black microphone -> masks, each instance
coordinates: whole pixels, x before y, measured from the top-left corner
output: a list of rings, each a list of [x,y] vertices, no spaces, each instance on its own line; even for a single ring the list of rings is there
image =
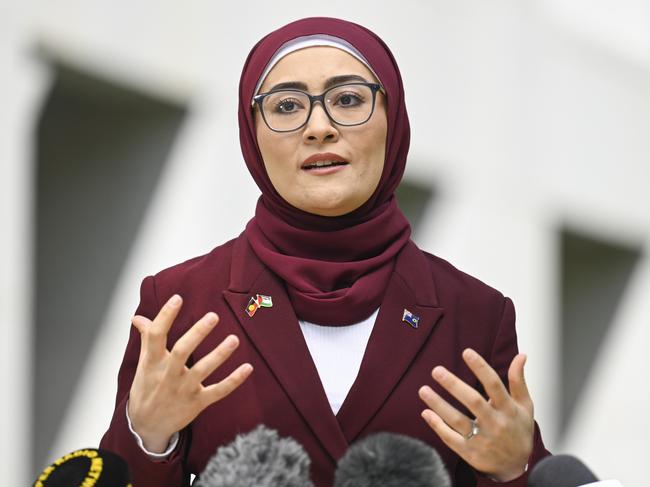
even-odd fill
[[[232,443],[218,448],[217,452],[208,462],[204,470],[192,485],[198,487],[313,487],[309,473],[311,461],[303,447],[291,438],[281,438],[276,431],[261,425],[247,434],[238,435]]]
[[[132,487],[129,469],[126,461],[116,454],[105,450],[89,448],[74,451],[63,456],[44,469],[34,483],[32,487]]]
[[[578,459],[569,455],[557,455],[547,457],[540,461],[533,469],[529,476],[528,483],[528,487],[579,487],[589,485],[595,487],[599,486],[606,487],[606,486],[613,487],[621,484],[614,480],[604,481],[598,481],[597,477]]]
[[[339,461],[335,474],[334,487],[451,487],[451,480],[442,460],[437,452],[431,447],[418,439],[391,433],[378,433],[367,437],[353,445]]]

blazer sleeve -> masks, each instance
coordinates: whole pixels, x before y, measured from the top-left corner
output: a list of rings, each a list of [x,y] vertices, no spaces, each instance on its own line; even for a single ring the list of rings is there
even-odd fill
[[[512,359],[518,354],[517,338],[515,326],[515,311],[512,299],[505,297],[503,303],[503,309],[500,321],[497,328],[493,343],[492,351],[488,361],[499,375],[503,383],[508,387],[508,370]],[[508,482],[497,482],[479,472],[474,471],[477,487],[526,487],[529,473],[537,462],[544,457],[550,454],[544,446],[539,427],[535,421],[534,430],[533,449],[529,458],[527,471],[519,477]],[[461,476],[467,475],[461,472]],[[460,483],[456,485],[464,485]]]
[[[110,425],[100,443],[100,447],[113,452],[125,459],[131,470],[133,485],[139,487],[189,487],[189,473],[185,471],[183,459],[186,452],[188,431],[181,431],[178,447],[165,461],[154,461],[140,448],[128,427],[126,415],[126,406],[130,389],[137,366],[140,350],[140,336],[138,331],[132,326],[123,360],[118,375],[118,384],[115,409]],[[156,295],[155,282],[154,277],[148,276],[142,282],[140,291],[141,297],[136,313],[153,320],[160,308]]]

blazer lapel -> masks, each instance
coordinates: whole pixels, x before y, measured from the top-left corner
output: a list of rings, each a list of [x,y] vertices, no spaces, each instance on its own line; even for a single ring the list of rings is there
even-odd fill
[[[231,282],[228,290],[223,291],[224,296],[245,332],[283,388],[289,398],[333,460],[338,459],[346,450],[348,445],[330,406],[284,286],[278,278],[261,263],[250,247],[245,237],[241,235],[234,244],[231,269]],[[246,309],[251,297],[257,294],[271,296],[273,303],[272,307],[258,309],[252,317],[247,314]]]
[[[407,371],[418,352],[427,340],[436,324],[443,314],[443,309],[439,308],[434,283],[429,264],[426,258],[413,242],[409,241],[397,259],[396,265],[383,300],[360,367],[358,375],[337,416],[338,421],[348,442],[352,442],[384,403],[401,378]],[[402,320],[405,309],[419,318],[417,329]]]

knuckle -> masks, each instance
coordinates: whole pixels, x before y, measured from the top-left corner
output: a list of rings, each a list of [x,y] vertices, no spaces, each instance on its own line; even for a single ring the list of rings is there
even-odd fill
[[[215,350],[214,348],[214,355],[215,359],[219,362],[221,362],[225,360],[231,355],[232,351],[228,346],[227,344],[222,342]]]
[[[437,418],[433,417],[429,417],[428,420],[429,425],[437,434],[443,438],[446,437],[447,433],[441,426],[441,425]]]
[[[525,399],[524,398],[517,406],[517,414],[528,416],[532,418],[534,417],[534,405],[532,401]]]
[[[194,334],[202,337],[207,335],[211,327],[209,327],[210,321],[204,317],[198,321],[192,326],[191,331]]]
[[[461,416],[457,416],[453,418],[454,419],[450,422],[450,426],[455,430],[458,431],[462,431],[467,427],[466,424],[466,419]]]
[[[515,401],[508,401],[502,410],[506,417],[511,418],[512,418],[516,417],[519,413],[520,412],[517,406],[514,402]]]
[[[222,383],[224,387],[224,389],[228,391],[229,392],[233,390],[237,387],[238,383],[238,379],[237,379],[236,375],[231,375],[224,379]]]
[[[436,395],[432,395],[428,397],[427,398],[427,403],[434,409],[439,409],[445,407],[445,402],[444,404],[443,399]]]
[[[482,405],[484,400],[483,399],[480,395],[476,394],[477,395],[472,395],[470,399],[468,401],[468,405],[470,409],[477,409]]]
[[[170,353],[171,353],[172,358],[176,360],[183,359],[187,356],[187,351],[185,347],[183,344],[177,343],[172,349]]]
[[[172,310],[169,304],[165,304],[161,309],[157,317],[158,320],[166,320],[170,319],[172,314]]]
[[[502,387],[502,383],[498,377],[491,377],[487,382],[487,384],[488,388],[493,389],[498,389]]]
[[[207,404],[211,404],[221,400],[228,395],[228,391],[223,388],[221,384],[220,384],[211,391],[211,393],[204,398]]]
[[[185,398],[191,401],[196,396],[197,392],[197,385],[191,381],[187,380],[179,380],[177,382],[174,394]]]
[[[426,415],[426,419],[429,424],[434,430],[438,430],[440,426],[440,423],[438,419],[437,415],[431,414]]]
[[[500,417],[495,420],[494,425],[494,432],[496,436],[501,436],[507,431],[508,427],[508,423],[506,419],[502,417]]]
[[[165,335],[164,334],[160,329],[159,327],[153,326],[152,327],[148,327],[146,331],[145,332],[145,336],[146,336],[150,339],[156,340],[161,338]]]
[[[192,399],[197,399],[201,397],[201,392],[202,394],[203,386],[198,382],[194,383],[193,381],[189,387],[188,385],[188,396]]]

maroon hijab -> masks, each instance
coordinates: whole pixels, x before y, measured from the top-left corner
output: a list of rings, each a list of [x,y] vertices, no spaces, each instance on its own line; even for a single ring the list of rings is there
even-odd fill
[[[410,131],[401,78],[397,65],[389,49],[379,37],[362,26],[339,19],[319,17],[302,19],[291,23],[267,35],[254,46],[243,68],[239,92],[239,115],[240,141],[243,155],[249,170],[262,192],[257,204],[255,217],[247,224],[245,235],[258,258],[284,281],[296,314],[300,319],[324,325],[349,325],[367,318],[380,305],[398,253],[410,238],[410,226],[393,197],[404,171],[409,145]],[[387,94],[387,114],[388,128],[384,168],[377,189],[361,207],[345,215],[328,217],[311,214],[290,205],[276,191],[268,176],[257,144],[255,126],[251,103],[255,88],[267,64],[279,48],[289,40],[316,34],[325,34],[343,39],[352,45],[362,54],[378,77]]]

